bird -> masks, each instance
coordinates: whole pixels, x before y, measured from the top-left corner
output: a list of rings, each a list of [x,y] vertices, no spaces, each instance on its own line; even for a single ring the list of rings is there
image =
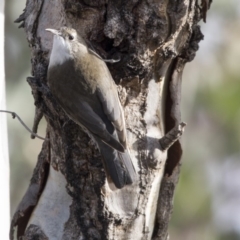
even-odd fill
[[[102,156],[103,164],[108,180],[112,181],[116,188],[120,189],[127,185],[133,184],[136,180],[136,171],[131,159],[127,142],[127,135],[124,115],[117,91],[116,85],[106,64],[102,58],[91,48],[75,29],[68,27],[62,27],[57,30],[49,28],[45,30],[53,34],[53,40],[52,49],[50,55],[47,77],[49,87],[52,94],[56,100],[68,116],[93,138]]]

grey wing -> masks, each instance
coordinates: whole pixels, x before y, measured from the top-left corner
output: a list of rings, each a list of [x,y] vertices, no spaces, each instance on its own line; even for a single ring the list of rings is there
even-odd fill
[[[71,103],[71,106],[63,102],[59,99],[59,101],[63,108],[70,118],[71,118],[77,123],[85,127],[90,133],[99,137],[104,142],[108,145],[121,152],[124,152],[124,148],[121,143],[120,143],[116,140],[112,134],[111,135],[105,126],[109,123],[103,121],[101,117],[97,115],[97,114],[88,103],[79,97],[77,102]]]
[[[127,147],[126,138],[126,130],[124,117],[122,108],[118,97],[117,90],[114,85],[114,83],[112,83],[107,87],[108,91],[106,91],[106,86],[102,92],[101,89],[97,89],[97,94],[102,104],[104,111],[108,118],[112,123],[116,130],[118,135],[118,137],[121,143],[125,148]]]

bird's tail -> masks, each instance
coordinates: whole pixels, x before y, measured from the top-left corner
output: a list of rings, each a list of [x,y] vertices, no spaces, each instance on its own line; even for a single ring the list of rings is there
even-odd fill
[[[122,188],[126,185],[132,184],[136,179],[136,172],[129,154],[127,150],[123,153],[119,152],[116,150],[107,145],[99,139],[94,138],[97,140],[97,141],[102,157],[105,170],[108,178],[110,177],[112,181],[117,188]]]

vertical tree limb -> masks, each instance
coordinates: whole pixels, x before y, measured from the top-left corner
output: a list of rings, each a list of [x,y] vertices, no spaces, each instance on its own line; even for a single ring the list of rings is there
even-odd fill
[[[6,116],[2,115],[0,118],[0,172],[1,170],[0,176],[0,180],[1,196],[0,201],[1,221],[0,230],[2,238],[7,239],[8,237],[8,232],[10,219],[9,186],[9,161],[8,148],[7,125]],[[4,17],[5,19],[4,11],[4,7],[5,1],[1,1],[0,4],[0,64],[1,68],[0,75],[0,109],[6,109],[5,81],[4,56]]]

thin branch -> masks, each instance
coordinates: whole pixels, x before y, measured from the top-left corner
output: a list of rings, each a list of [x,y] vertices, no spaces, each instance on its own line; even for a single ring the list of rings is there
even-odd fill
[[[161,146],[163,151],[169,149],[173,143],[179,139],[182,135],[184,131],[184,129],[186,125],[186,123],[182,122],[180,124],[176,126],[172,129],[163,137],[159,140]]]
[[[32,136],[36,137],[42,140],[50,140],[46,138],[44,138],[42,137],[32,131],[31,130],[22,120],[15,112],[3,110],[0,110],[0,112],[12,114],[13,119],[16,118],[18,119],[21,124],[22,124],[27,131],[31,133],[31,137]]]
[[[35,111],[35,115],[34,120],[32,131],[34,134],[38,132],[37,131],[39,123],[41,120],[43,116],[43,113],[41,108],[36,107]],[[31,134],[31,138],[34,139],[35,137],[35,135]]]

